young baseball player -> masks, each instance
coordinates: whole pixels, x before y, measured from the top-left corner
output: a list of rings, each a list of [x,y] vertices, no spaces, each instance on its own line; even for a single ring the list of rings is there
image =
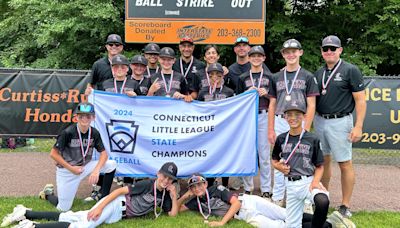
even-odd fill
[[[222,65],[218,63],[211,63],[207,68],[207,73],[209,77],[210,82],[210,85],[205,87],[201,89],[199,93],[198,100],[203,101],[208,101],[221,100],[230,97],[234,95],[234,91],[228,87],[224,86],[224,79],[223,81],[224,75],[223,76],[224,70]]]
[[[90,126],[91,122],[95,119],[95,112],[93,104],[89,103],[80,103],[76,109],[76,114],[77,124],[73,124],[62,131],[57,140],[50,153],[50,157],[55,161],[57,166],[56,175],[57,189],[58,197],[54,195],[54,190],[52,185],[46,185],[45,189],[39,194],[40,198],[47,200],[54,205],[61,211],[68,211],[71,207],[76,193],[80,183],[86,176],[89,176],[89,183],[93,185],[97,183],[99,178],[99,173],[105,173],[101,191],[102,197],[109,194],[116,167],[116,162],[112,160],[108,160],[108,156],[101,139],[100,134],[95,128]],[[100,154],[99,161],[92,161],[93,150],[95,148]]]
[[[281,207],[261,197],[254,195],[249,195],[245,194],[237,196],[236,194],[229,191],[222,185],[216,185],[209,187],[207,182],[201,174],[193,174],[188,181],[188,191],[178,200],[179,210],[181,212],[188,210],[197,211],[203,216],[204,222],[211,226],[222,226],[233,218],[243,220],[252,225],[257,227],[274,228],[283,228],[287,225],[285,221],[287,214],[287,209]],[[340,225],[348,225],[347,227],[355,227],[353,223],[349,220],[343,219],[337,212],[329,216],[329,222],[320,221],[323,226],[312,226],[313,215],[309,214],[303,214],[302,227],[306,228],[317,227],[332,227],[332,224],[338,225],[336,227],[345,227]],[[219,221],[208,221],[209,216],[218,216],[223,218]]]
[[[139,84],[139,88],[142,95],[147,95],[149,89],[151,85],[150,78],[146,77],[145,77],[144,73],[145,74],[148,62],[147,59],[140,55],[135,55],[132,59],[130,63],[130,68],[132,69],[132,73],[131,78]]]
[[[300,66],[300,59],[303,54],[303,51],[300,42],[294,39],[289,39],[283,43],[281,51],[282,57],[284,58],[286,65],[283,70],[274,74],[270,83],[269,94],[270,99],[268,117],[268,139],[271,145],[275,143],[276,135],[278,135],[289,130],[289,126],[283,117],[283,110],[286,104],[295,100],[299,106],[303,107],[306,111],[306,115],[304,121],[304,127],[306,130],[310,130],[315,111],[315,106],[316,98],[319,94],[317,83],[314,77],[311,73]],[[284,203],[285,183],[283,174],[276,170],[274,172],[273,201],[282,206]]]
[[[305,106],[301,105],[295,100],[288,102],[283,111],[286,119],[290,127],[289,131],[278,136],[275,143],[272,155],[272,163],[274,167],[285,175],[285,179],[287,190],[287,199],[286,208],[287,214],[286,223],[287,227],[301,227],[302,221],[304,204],[306,199],[314,202],[315,208],[312,224],[313,227],[322,227],[325,221],[329,207],[329,202],[328,193],[320,182],[323,172],[323,165],[324,161],[322,152],[320,148],[320,141],[316,135],[307,131],[302,127],[306,111]]]
[[[267,136],[268,125],[268,116],[267,114],[269,105],[268,90],[271,79],[271,75],[263,69],[263,64],[266,59],[264,49],[260,46],[253,46],[248,53],[251,66],[250,70],[242,74],[239,78],[237,92],[242,93],[248,90],[257,90],[259,94],[259,103],[258,126],[258,161],[260,169],[260,186],[262,197],[270,199],[271,195],[271,175],[270,152],[270,147]],[[253,176],[243,178],[244,184],[244,189],[246,194],[250,194],[254,189]]]
[[[149,78],[156,73],[158,73],[160,69],[158,65],[158,61],[160,50],[160,46],[154,43],[150,43],[146,45],[143,51],[144,51],[144,55],[148,62],[147,67],[146,65],[146,70],[144,74],[146,78]]]
[[[178,72],[173,71],[172,67],[175,61],[175,53],[173,49],[168,47],[165,47],[160,50],[159,60],[161,68],[160,72],[155,74],[151,77],[151,81],[152,85],[150,87],[147,96],[159,96],[172,97],[176,99],[185,99],[185,101],[193,101],[192,97],[190,95],[186,95],[188,90],[187,84],[184,76]]]
[[[3,220],[2,227],[20,221],[19,228],[30,228],[34,227],[39,228],[89,228],[96,227],[104,223],[108,224],[117,222],[123,219],[128,219],[142,216],[152,213],[154,213],[156,219],[163,211],[168,213],[169,216],[176,216],[178,212],[178,208],[176,192],[175,188],[172,182],[177,179],[177,166],[172,162],[166,162],[158,172],[156,180],[143,180],[131,185],[119,188],[115,190],[106,197],[101,200],[89,210],[74,212],[70,211],[66,212],[43,212],[33,211],[21,205],[17,205],[11,214],[7,215]],[[59,221],[55,223],[35,224],[32,220],[38,220],[43,219]]]

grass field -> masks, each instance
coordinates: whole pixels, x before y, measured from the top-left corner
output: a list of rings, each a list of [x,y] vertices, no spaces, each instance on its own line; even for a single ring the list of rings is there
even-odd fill
[[[155,220],[153,214],[139,219],[134,219],[124,220],[114,224],[106,225],[102,225],[101,227],[119,228],[126,227],[158,227],[167,228],[190,227],[207,227],[203,222],[202,216],[198,213],[190,212],[184,212],[175,217],[169,217],[164,214]],[[353,214],[352,220],[358,227],[379,228],[391,228],[400,227],[400,213],[383,211],[381,212],[357,212]],[[36,211],[56,211],[54,207],[49,203],[34,197],[21,197],[17,198],[11,197],[0,197],[0,218],[2,218],[8,213],[10,213],[16,204],[22,204],[35,210]],[[76,211],[79,210],[87,210],[94,204],[85,204],[80,200],[75,200],[72,210]],[[225,227],[235,227],[239,228],[252,227],[245,222],[233,219]],[[217,220],[220,218],[213,217],[209,220]],[[42,223],[47,221],[38,221]]]

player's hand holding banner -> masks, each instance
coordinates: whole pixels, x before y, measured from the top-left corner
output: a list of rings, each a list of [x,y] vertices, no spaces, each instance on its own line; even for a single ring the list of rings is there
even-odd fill
[[[203,173],[207,176],[236,176],[256,175],[257,171],[256,151],[258,103],[258,95],[256,91],[249,91],[238,96],[219,101],[214,101],[205,103],[195,101],[191,103],[164,97],[140,97],[130,98],[124,95],[114,94],[98,91],[94,91],[88,99],[95,104],[96,114],[95,127],[100,131],[102,139],[110,158],[118,163],[117,174],[138,177],[153,176],[161,165],[167,161],[173,161],[180,167],[179,176],[187,176],[195,172]]]

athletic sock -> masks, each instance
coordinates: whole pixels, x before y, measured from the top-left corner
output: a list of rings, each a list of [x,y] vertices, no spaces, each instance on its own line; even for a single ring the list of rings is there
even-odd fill
[[[66,222],[57,222],[55,223],[47,223],[39,224],[35,224],[35,228],[68,228],[70,225],[70,223]]]
[[[58,197],[54,195],[46,195],[46,200],[50,202],[52,205],[57,206],[58,204]]]
[[[107,196],[110,192],[111,187],[116,170],[114,169],[113,171],[109,173],[105,173],[104,176],[102,186],[100,190],[101,196],[101,198]]]
[[[25,216],[27,219],[32,220],[36,220],[45,219],[51,221],[58,221],[59,217],[61,212],[49,212],[35,211],[27,210]]]

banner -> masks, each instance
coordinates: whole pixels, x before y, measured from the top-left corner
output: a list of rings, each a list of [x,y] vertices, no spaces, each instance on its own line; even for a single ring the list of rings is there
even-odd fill
[[[125,42],[146,43],[178,43],[181,38],[185,36],[190,36],[197,44],[233,44],[236,38],[241,36],[245,36],[249,38],[251,44],[265,44],[265,34],[266,2],[263,0],[125,0],[126,15],[125,26]]]
[[[57,70],[7,69],[0,69],[0,136],[15,136],[42,137],[57,136],[59,132],[73,122],[76,122],[73,117],[73,111],[77,104],[86,99],[83,94],[89,79],[89,71]]]
[[[400,79],[388,79],[370,78],[365,80],[365,84],[367,85],[366,89],[367,111],[364,123],[362,138],[360,142],[352,145],[355,147],[362,148],[385,149],[399,149],[400,141]]]
[[[257,174],[257,140],[258,93],[254,91],[244,93],[234,97],[219,101],[205,102],[194,101],[190,103],[165,97],[128,97],[124,95],[96,91],[88,99],[95,104],[96,119],[94,125],[100,132],[104,144],[110,158],[118,163],[117,176],[147,177],[154,175],[165,162],[172,161],[178,165],[178,176],[188,176],[196,172],[200,172],[206,176],[248,176]]]

